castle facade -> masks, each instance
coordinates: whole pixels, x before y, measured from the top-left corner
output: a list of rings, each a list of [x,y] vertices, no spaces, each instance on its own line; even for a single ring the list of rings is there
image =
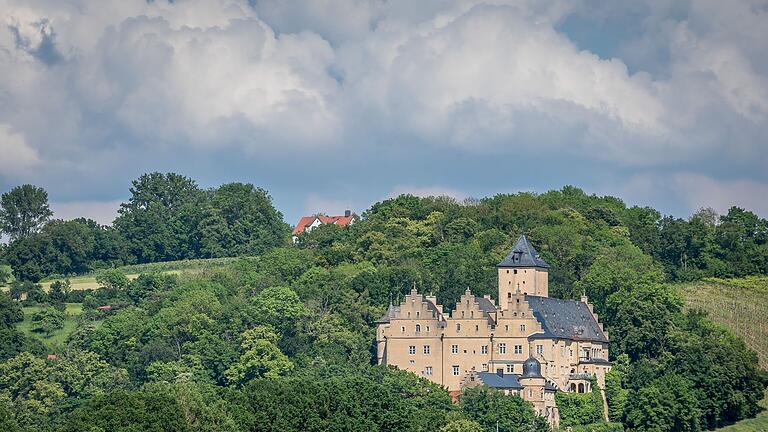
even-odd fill
[[[377,321],[377,355],[379,364],[393,365],[421,376],[445,387],[455,396],[465,388],[483,384],[510,394],[517,394],[534,405],[535,411],[557,427],[559,416],[554,395],[558,391],[585,393],[591,391],[591,378],[595,376],[598,388],[603,389],[605,374],[612,367],[608,361],[608,335],[585,297],[578,301],[548,298],[548,264],[542,260],[525,235],[521,235],[511,252],[497,265],[499,303],[489,296],[477,297],[468,289],[449,314],[435,297],[419,294],[414,288],[398,306],[391,305],[383,317]]]

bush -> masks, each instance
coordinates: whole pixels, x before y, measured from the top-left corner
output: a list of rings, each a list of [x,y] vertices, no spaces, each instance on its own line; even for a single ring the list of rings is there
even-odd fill
[[[31,318],[33,331],[38,332],[45,333],[46,336],[50,336],[53,331],[61,329],[64,327],[65,313],[64,313],[53,308],[45,308],[33,314]]]
[[[561,419],[560,423],[562,427],[572,426],[585,425],[601,422],[603,419],[603,401],[595,379],[593,377],[591,385],[592,391],[585,394],[560,392],[556,393],[556,400]]]
[[[624,432],[624,428],[621,423],[613,422],[601,422],[597,423],[593,423],[585,425],[573,426],[571,430],[573,432]]]

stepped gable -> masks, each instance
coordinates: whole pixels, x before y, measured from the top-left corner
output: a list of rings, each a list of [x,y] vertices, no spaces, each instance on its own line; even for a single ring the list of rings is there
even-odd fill
[[[535,334],[531,337],[550,337],[563,339],[608,342],[607,337],[594,317],[587,304],[578,301],[526,295],[525,298],[537,319],[541,323],[544,333]]]
[[[528,240],[524,234],[521,234],[512,250],[510,252],[497,266],[502,268],[509,267],[536,267],[549,269],[550,265],[540,258],[538,253]]]

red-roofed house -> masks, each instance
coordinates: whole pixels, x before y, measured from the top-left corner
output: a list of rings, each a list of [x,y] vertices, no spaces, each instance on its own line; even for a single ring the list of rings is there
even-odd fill
[[[354,223],[356,215],[349,210],[346,210],[344,216],[329,216],[321,214],[301,217],[294,229],[292,233],[292,238],[295,243],[301,233],[310,231],[316,227],[325,224],[334,224],[338,226],[347,226]]]

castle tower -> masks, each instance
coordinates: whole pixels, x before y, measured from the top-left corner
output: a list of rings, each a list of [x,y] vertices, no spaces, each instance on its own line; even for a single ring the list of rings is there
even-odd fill
[[[536,251],[524,234],[521,234],[515,245],[506,258],[497,265],[499,290],[499,303],[503,308],[507,303],[507,299],[511,299],[516,293],[545,297],[548,297],[548,273],[549,265],[541,259]]]

